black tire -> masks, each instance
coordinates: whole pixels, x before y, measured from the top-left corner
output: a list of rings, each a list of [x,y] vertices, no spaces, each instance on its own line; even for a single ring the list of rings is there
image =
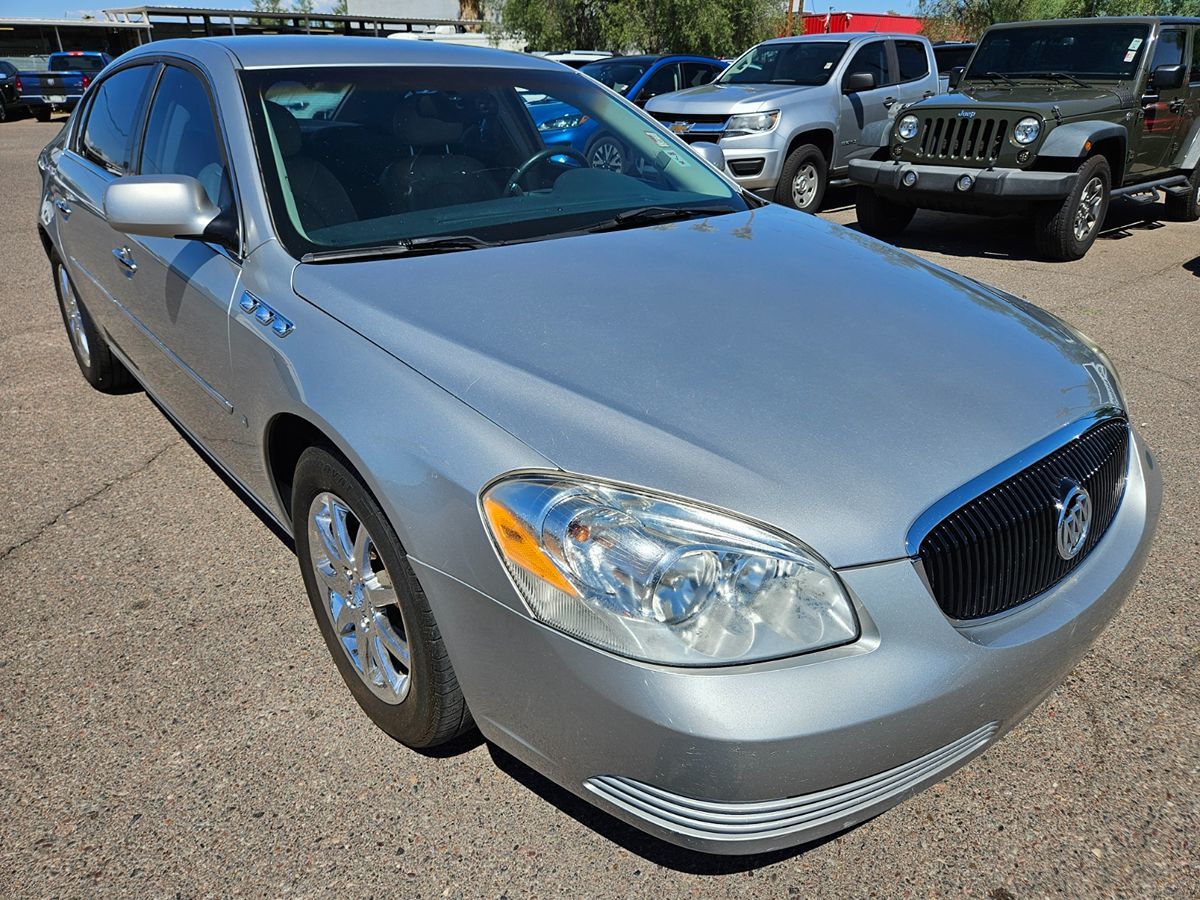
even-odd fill
[[[909,225],[916,213],[916,207],[895,202],[878,194],[869,187],[859,186],[856,196],[857,221],[860,228],[865,233],[878,238],[887,238],[899,234]]]
[[[1107,160],[1101,156],[1091,156],[1079,167],[1077,182],[1069,195],[1060,202],[1048,204],[1038,211],[1036,221],[1036,243],[1039,253],[1048,259],[1056,261],[1070,261],[1082,258],[1094,243],[1103,225],[1111,197],[1111,174]],[[1099,208],[1089,219],[1094,219],[1090,229],[1080,238],[1075,230],[1085,193],[1090,191],[1094,180],[1098,180],[1100,189]]]
[[[591,168],[607,169],[619,173],[625,172],[629,166],[629,152],[623,143],[611,135],[601,133],[589,144],[585,155]]]
[[[51,121],[52,114],[52,110],[48,108],[38,108],[34,110],[34,115],[38,122],[47,123]]]
[[[1192,172],[1189,178],[1187,193],[1178,195],[1167,193],[1165,203],[1167,217],[1174,221],[1182,221],[1187,222],[1200,220],[1200,164]]]
[[[820,149],[814,145],[806,144],[798,147],[789,154],[784,163],[775,191],[775,202],[806,212],[814,213],[819,210],[828,184],[828,163]],[[793,186],[802,168],[809,166],[815,181],[815,188],[804,203],[797,198]]]
[[[83,377],[95,389],[104,393],[124,393],[137,389],[138,384],[124,364],[113,355],[106,340],[100,333],[74,287],[69,274],[59,259],[53,257],[51,261],[55,288],[60,311],[70,344]],[[71,296],[64,296],[64,291],[69,291]]]
[[[7,105],[4,102],[2,98],[0,98],[0,123],[6,122],[9,117],[9,113]]]
[[[474,726],[428,601],[399,540],[376,500],[340,454],[321,447],[311,447],[303,452],[294,472],[292,508],[297,555],[314,615],[339,672],[362,709],[379,728],[398,741],[413,748],[429,748],[450,740]],[[376,574],[386,569],[397,601],[387,612],[398,606],[400,621],[391,620],[393,627],[399,624],[409,649],[408,687],[400,702],[385,702],[367,685],[334,628],[328,604],[331,592],[322,586],[314,567],[313,542],[320,539],[310,525],[310,509],[319,495],[333,494],[349,508],[356,537],[358,528],[365,526],[378,553],[371,562]]]

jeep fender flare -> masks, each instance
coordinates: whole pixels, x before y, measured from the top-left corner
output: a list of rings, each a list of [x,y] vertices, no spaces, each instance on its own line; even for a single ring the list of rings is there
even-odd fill
[[[1100,121],[1083,121],[1060,126],[1053,129],[1038,152],[1039,157],[1078,159],[1086,155],[1085,146],[1089,141],[1094,144],[1107,139],[1117,138],[1120,148],[1120,159],[1124,161],[1128,140],[1127,130],[1123,125]]]

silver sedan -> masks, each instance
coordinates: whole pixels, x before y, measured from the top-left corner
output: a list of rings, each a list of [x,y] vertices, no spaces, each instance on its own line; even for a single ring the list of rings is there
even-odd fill
[[[143,388],[295,549],[320,631],[352,695],[381,730],[412,747],[432,747],[470,728],[610,813],[667,840],[712,853],[748,853],[804,842],[860,823],[952,772],[1005,733],[1061,681],[1119,608],[1144,561],[1157,519],[1161,488],[1154,460],[1129,423],[1116,371],[1090,340],[1039,309],[850,231],[752,198],[639,110],[591,80],[556,64],[499,51],[344,37],[251,37],[149,43],[108,67],[40,161],[46,191],[38,223],[69,337],[84,378],[102,392]],[[583,135],[590,120],[631,150],[621,171],[588,168],[581,149],[548,134],[566,119]]]

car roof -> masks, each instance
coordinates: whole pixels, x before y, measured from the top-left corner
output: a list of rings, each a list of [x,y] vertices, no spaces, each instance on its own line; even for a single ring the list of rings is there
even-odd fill
[[[1057,25],[1076,26],[1102,24],[1117,24],[1138,23],[1150,25],[1158,23],[1166,25],[1200,25],[1200,17],[1142,16],[1123,16],[1121,17],[1106,17],[1020,21],[1003,23],[990,26],[988,29],[1033,27],[1049,25]]]
[[[299,66],[420,65],[429,66],[462,66],[562,70],[559,63],[530,55],[497,49],[467,46],[430,41],[391,41],[373,37],[356,37],[337,35],[245,35],[241,36],[170,39],[146,44],[125,54],[122,59],[165,54],[210,60],[232,56],[237,66],[248,69]]]
[[[850,41],[874,38],[901,39],[921,39],[922,36],[910,33],[896,32],[837,32],[829,33],[809,34],[770,39],[761,43],[767,44],[830,41]]]

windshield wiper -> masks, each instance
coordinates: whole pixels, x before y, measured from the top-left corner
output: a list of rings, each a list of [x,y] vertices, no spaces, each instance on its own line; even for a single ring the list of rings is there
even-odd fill
[[[981,77],[1002,81],[1015,87],[1017,83],[1007,76],[997,72],[991,71],[976,74],[972,73],[969,77],[964,77],[963,81]]]
[[[410,255],[473,250],[504,245],[503,242],[491,242],[469,235],[450,235],[409,238],[403,239],[393,244],[310,252],[301,257],[301,263],[317,263],[342,261],[358,259],[383,258]]]
[[[1065,80],[1070,81],[1084,88],[1089,88],[1093,86],[1069,74],[1060,72],[1046,72],[1048,73],[1031,74],[1029,77],[1040,79],[1053,79],[1060,82]]]
[[[729,214],[736,211],[727,206],[680,207],[655,206],[647,206],[623,211],[610,219],[604,220],[586,229],[590,233],[606,232],[683,219]]]

